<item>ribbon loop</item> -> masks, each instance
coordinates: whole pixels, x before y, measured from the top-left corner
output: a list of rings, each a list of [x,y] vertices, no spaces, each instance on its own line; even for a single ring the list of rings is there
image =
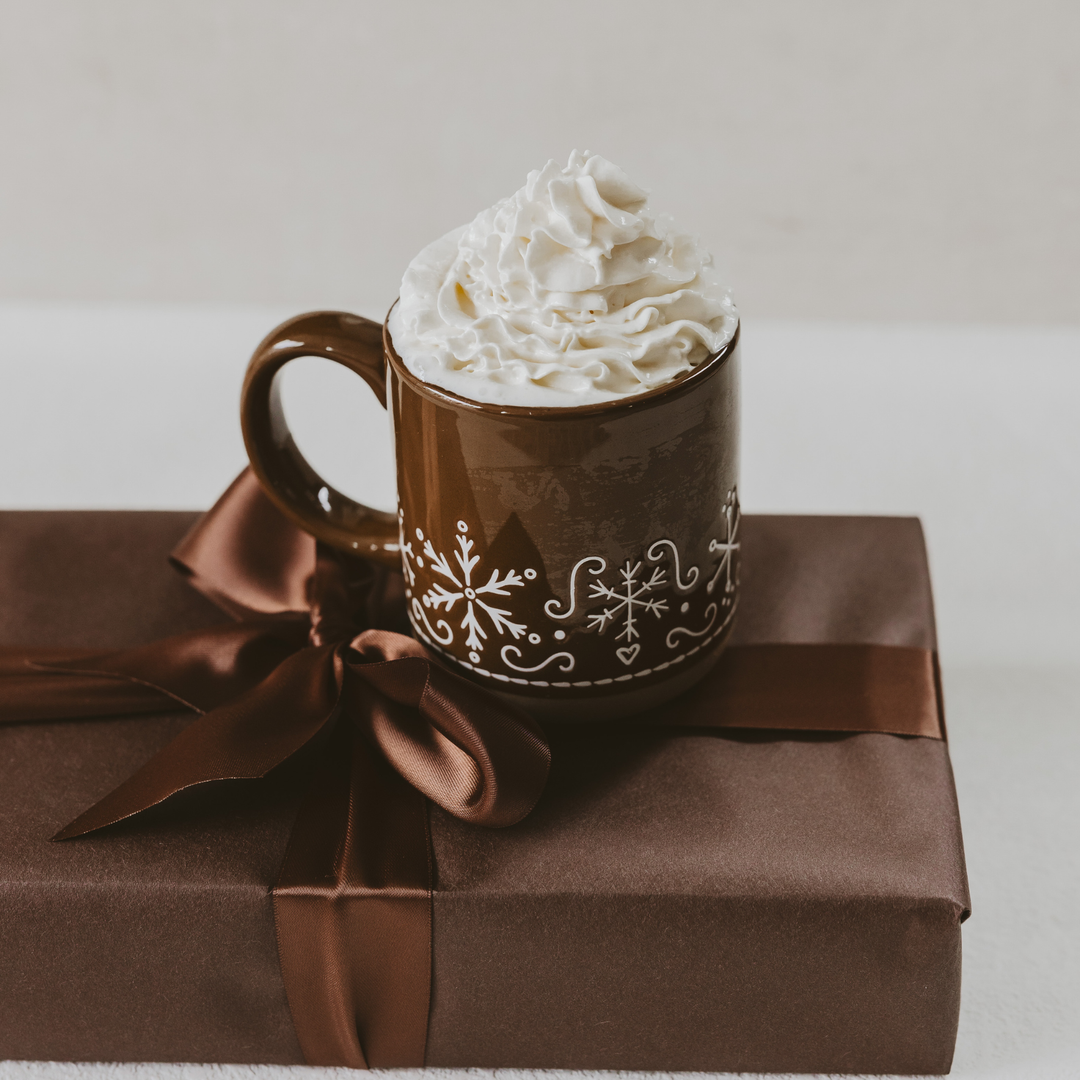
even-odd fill
[[[244,469],[210,511],[200,519],[169,556],[174,567],[189,578],[193,586],[236,619],[290,612],[307,613],[315,568],[316,544],[314,538],[296,527],[278,511],[263,491],[250,467]]]

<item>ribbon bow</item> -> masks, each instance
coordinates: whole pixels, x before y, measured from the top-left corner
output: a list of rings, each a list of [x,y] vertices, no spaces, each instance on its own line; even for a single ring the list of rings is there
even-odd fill
[[[540,729],[528,717],[437,664],[417,641],[395,630],[404,609],[400,576],[321,546],[279,515],[247,469],[172,553],[173,563],[204,593],[238,621],[122,651],[105,653],[10,650],[0,658],[5,684],[0,720],[16,721],[191,710],[202,714],[136,773],[55,835],[56,841],[78,837],[140,814],[187,789],[217,781],[261,778],[293,759],[311,758],[302,775],[308,785],[273,895],[283,975],[301,1047],[309,1064],[423,1066],[430,988],[431,857],[425,796],[464,821],[495,828],[514,824],[531,811],[546,783],[551,754]]]

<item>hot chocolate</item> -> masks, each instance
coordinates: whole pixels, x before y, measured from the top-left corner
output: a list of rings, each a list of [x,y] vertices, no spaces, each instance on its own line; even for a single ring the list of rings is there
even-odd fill
[[[343,312],[315,312],[284,322],[261,343],[250,363],[241,401],[244,435],[254,471],[281,510],[326,543],[400,571],[414,636],[455,671],[533,713],[566,720],[624,716],[658,704],[684,691],[710,670],[731,632],[739,598],[739,321],[729,293],[697,244],[648,212],[645,193],[599,156],[574,154],[565,170],[550,162],[513,196],[423,251],[411,265],[385,327]],[[397,460],[397,515],[362,506],[330,486],[304,459],[288,430],[275,376],[292,358],[323,355],[365,378],[391,413]]]
[[[553,161],[531,174],[523,188],[422,250],[408,267],[388,325],[395,348],[410,371],[421,380],[475,401],[525,407],[567,407],[615,400],[664,386],[720,351],[734,336],[739,314],[709,257],[690,236],[677,232],[668,219],[650,212],[645,191],[631,182],[622,170],[599,155],[573,152],[565,169]]]

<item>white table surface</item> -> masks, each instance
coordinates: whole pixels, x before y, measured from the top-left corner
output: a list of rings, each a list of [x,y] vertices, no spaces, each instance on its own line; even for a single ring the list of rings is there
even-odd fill
[[[744,329],[743,504],[745,511],[918,514],[926,527],[936,595],[950,737],[963,823],[974,913],[965,927],[962,1013],[953,1076],[967,1078],[1080,1077],[1080,334],[1078,329],[747,322]],[[195,508],[208,506],[245,462],[235,407],[246,359],[262,334],[290,311],[261,308],[0,305],[0,508]],[[383,506],[394,501],[385,421],[361,382],[328,364],[308,360],[286,383],[287,408],[302,445],[333,484]],[[0,1078],[260,1078],[353,1075],[345,1071],[238,1066],[80,1064],[0,1062]],[[422,1075],[449,1078],[452,1071],[428,1070]],[[492,1069],[452,1074],[488,1076]],[[499,1069],[509,1080],[527,1075]]]

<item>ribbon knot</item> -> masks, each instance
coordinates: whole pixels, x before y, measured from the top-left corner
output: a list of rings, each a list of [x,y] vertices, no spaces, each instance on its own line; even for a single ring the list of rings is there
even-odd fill
[[[145,766],[53,837],[58,841],[84,835],[136,815],[188,788],[217,781],[261,778],[299,753],[328,728],[344,722],[380,753],[406,782],[449,812],[471,823],[493,827],[511,826],[529,813],[545,786],[551,755],[540,729],[528,717],[440,666],[416,640],[386,629],[365,629],[348,640],[332,641],[346,627],[355,627],[358,608],[343,604],[342,575],[316,575],[320,617],[307,629],[297,620],[265,620],[188,633],[133,650],[67,659],[38,659],[36,667],[60,675],[125,679],[148,692],[203,713]],[[357,593],[366,605],[382,575],[375,571]]]
[[[529,813],[542,791],[550,763],[550,751],[539,728],[528,718],[431,661],[420,643],[398,634],[369,629],[354,639],[344,653],[346,676],[342,700],[348,711],[398,773],[419,791],[457,817],[475,824],[498,828],[515,824]]]

